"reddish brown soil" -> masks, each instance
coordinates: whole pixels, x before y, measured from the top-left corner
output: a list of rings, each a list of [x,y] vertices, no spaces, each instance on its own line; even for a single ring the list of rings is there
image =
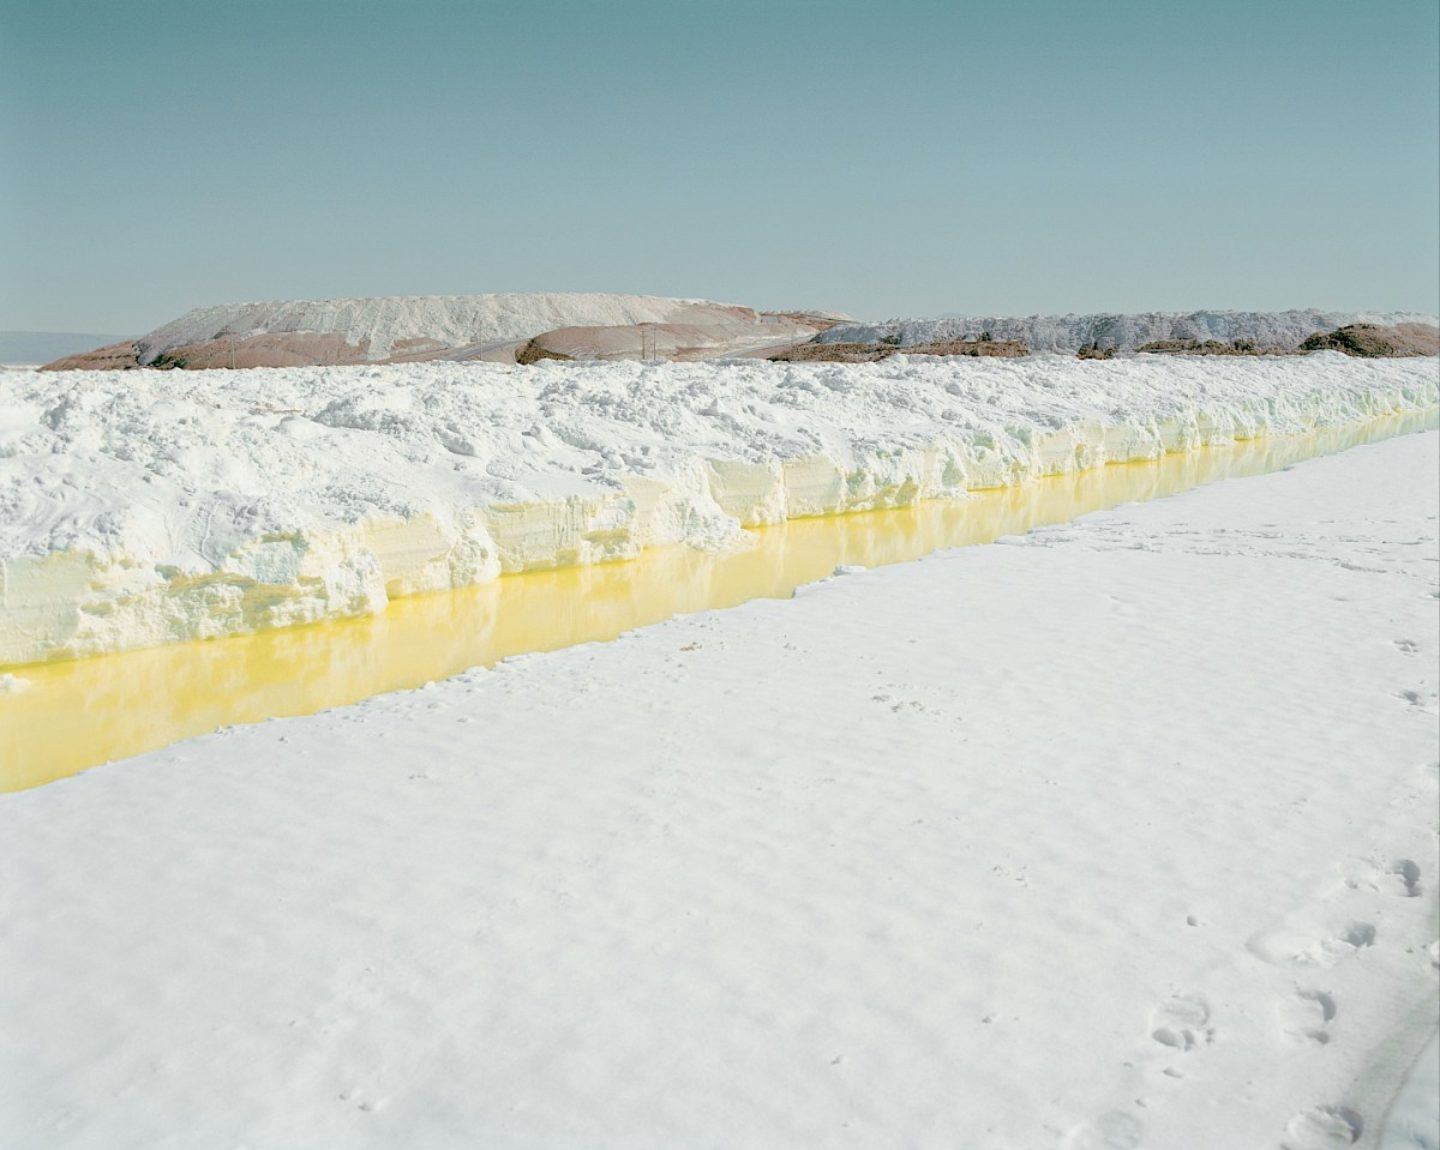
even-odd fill
[[[1169,339],[1152,341],[1136,348],[1138,353],[1236,356],[1266,356],[1299,354],[1296,350],[1268,347],[1260,347],[1248,340],[1235,340],[1228,342],[1214,340]]]
[[[42,366],[40,370],[53,371],[76,370],[131,370],[139,367],[139,349],[134,341],[125,341],[78,354],[64,357]]]
[[[1345,326],[1328,333],[1319,333],[1305,340],[1299,347],[1304,351],[1327,349],[1365,358],[1429,356],[1440,354],[1440,329],[1427,324],[1408,323],[1392,326],[1357,324]]]

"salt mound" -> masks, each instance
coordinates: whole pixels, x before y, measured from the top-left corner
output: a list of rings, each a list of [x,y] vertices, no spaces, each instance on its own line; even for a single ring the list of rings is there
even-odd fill
[[[765,313],[746,307],[703,300],[597,293],[500,293],[480,295],[253,302],[195,309],[130,343],[68,357],[47,365],[56,371],[123,367],[279,367],[441,359],[514,361],[517,350],[536,337],[559,331],[572,333],[562,354],[567,358],[714,358],[807,341],[838,318],[812,313]]]
[[[417,340],[443,347],[460,347],[478,343],[520,341],[560,327],[686,322],[687,317],[722,311],[756,312],[703,301],[600,293],[494,293],[478,295],[256,302],[195,309],[138,340],[144,365],[182,346],[233,336],[285,333],[338,333],[348,345],[365,349],[367,360],[383,360]]]

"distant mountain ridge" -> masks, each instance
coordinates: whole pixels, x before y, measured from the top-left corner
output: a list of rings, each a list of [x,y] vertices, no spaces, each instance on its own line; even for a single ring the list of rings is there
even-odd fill
[[[55,370],[85,369],[269,367],[439,360],[481,360],[528,363],[541,359],[602,359],[688,360],[777,355],[810,342],[909,347],[952,344],[988,334],[994,341],[1015,341],[1032,352],[1074,353],[1085,346],[1128,353],[1153,342],[1247,341],[1258,348],[1293,351],[1311,337],[1356,323],[1437,325],[1437,317],[1409,312],[1361,312],[1321,310],[1164,312],[902,318],[870,323],[819,311],[769,311],[699,299],[601,293],[492,293],[460,296],[410,296],[238,303],[194,309],[145,335],[96,347],[110,337],[60,333],[0,333],[34,339],[0,346],[0,363],[43,363]]]
[[[818,342],[875,343],[898,339],[901,346],[946,340],[973,339],[988,331],[997,340],[1020,340],[1032,351],[1072,352],[1091,344],[1127,352],[1156,340],[1251,340],[1260,347],[1293,349],[1310,336],[1355,323],[1377,323],[1389,326],[1404,323],[1438,324],[1435,316],[1406,312],[1354,312],[1296,309],[1276,312],[1208,310],[1179,312],[1108,313],[1016,316],[948,316],[930,319],[894,319],[878,323],[838,324],[817,337]]]

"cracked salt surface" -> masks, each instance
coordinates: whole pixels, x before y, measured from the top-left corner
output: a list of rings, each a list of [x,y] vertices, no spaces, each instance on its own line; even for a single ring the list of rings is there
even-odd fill
[[[565,1145],[1281,1148],[1428,1144],[1437,991],[1437,732],[1433,715],[1396,697],[1435,689],[1438,435],[1426,432],[982,547],[828,580],[797,596],[667,621],[614,642],[534,656],[321,715],[230,730],[0,800],[10,882],[0,885],[0,1145],[543,1147]]]

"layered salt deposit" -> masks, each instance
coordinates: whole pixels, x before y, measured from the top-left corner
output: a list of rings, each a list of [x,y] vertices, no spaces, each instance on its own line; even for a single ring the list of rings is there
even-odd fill
[[[996,339],[1020,340],[1033,351],[1072,352],[1091,343],[1130,351],[1149,341],[1174,339],[1219,340],[1247,339],[1264,348],[1293,349],[1312,334],[1359,322],[1389,325],[1414,322],[1436,325],[1435,316],[1404,312],[1347,312],[1298,309],[1278,312],[1235,311],[1153,312],[1126,314],[1112,313],[1016,316],[948,316],[931,319],[894,319],[879,323],[848,324],[834,327],[817,337],[820,342],[849,342],[872,343],[897,337],[902,345],[976,337],[987,330]]]
[[[546,348],[571,358],[717,358],[803,342],[842,317],[810,312],[764,313],[748,307],[704,300],[618,294],[549,292],[264,302],[222,305],[194,310],[134,341],[55,361],[48,367],[67,370],[102,370],[120,366],[267,367],[436,359],[513,361],[522,344],[547,332],[558,337],[562,346]],[[107,362],[117,352],[129,362]]]
[[[900,356],[875,364],[544,364],[531,368],[443,363],[202,373],[138,372],[9,373],[0,379],[0,666],[378,612],[392,597],[490,580],[502,572],[621,559],[660,544],[726,545],[749,527],[794,517],[888,507],[1220,442],[1436,407],[1440,389],[1433,360],[1360,361],[1326,353],[1276,361],[942,360]]]

